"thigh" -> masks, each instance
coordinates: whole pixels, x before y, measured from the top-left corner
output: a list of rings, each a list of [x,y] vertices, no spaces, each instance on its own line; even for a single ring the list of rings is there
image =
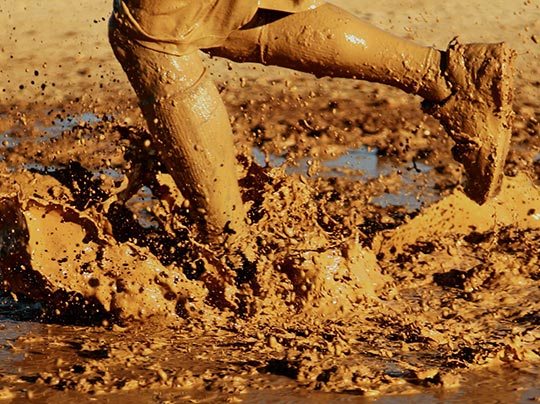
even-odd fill
[[[122,25],[129,36],[144,46],[159,51],[176,55],[182,55],[190,53],[198,49],[220,46],[230,34],[250,21],[256,13],[258,6],[258,2],[250,0],[115,0],[115,9],[114,18]]]

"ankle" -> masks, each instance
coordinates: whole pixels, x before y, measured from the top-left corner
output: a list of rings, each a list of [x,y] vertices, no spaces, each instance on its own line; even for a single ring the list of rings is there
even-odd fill
[[[447,66],[447,53],[433,48],[430,48],[426,59],[424,75],[422,79],[422,87],[419,91],[419,95],[428,101],[439,102],[448,98],[452,93],[451,85],[447,79],[445,73]]]

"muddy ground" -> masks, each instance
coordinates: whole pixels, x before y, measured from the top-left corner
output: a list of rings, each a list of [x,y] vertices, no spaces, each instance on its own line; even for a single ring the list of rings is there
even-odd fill
[[[230,256],[198,244],[188,208],[155,157],[135,100],[105,41],[109,1],[67,2],[60,0],[23,4],[0,0],[0,55],[0,139],[0,206],[2,269],[5,292],[0,297],[0,400],[152,402],[195,401],[348,401],[463,400],[512,402],[539,399],[540,221],[540,80],[540,7],[533,2],[473,1],[381,1],[374,10],[368,2],[348,0],[336,3],[394,33],[442,48],[457,33],[463,42],[507,40],[518,52],[513,140],[501,196],[481,208],[462,195],[462,169],[450,158],[452,142],[435,120],[421,113],[418,99],[387,87],[348,80],[320,79],[284,70],[207,60],[231,115],[241,170],[239,175],[252,223],[252,256]],[[125,197],[128,179],[141,181],[134,196]]]

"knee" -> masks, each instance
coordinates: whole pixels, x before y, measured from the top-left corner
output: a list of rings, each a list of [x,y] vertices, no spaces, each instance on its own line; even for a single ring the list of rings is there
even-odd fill
[[[113,14],[109,19],[108,28],[108,37],[109,43],[112,49],[115,56],[125,70],[129,67],[127,61],[129,57],[130,50],[129,39],[127,35],[123,33],[120,25]]]
[[[267,41],[263,39],[266,31],[264,27],[256,27],[258,28],[242,29],[232,32],[223,44],[222,46],[214,48],[204,49],[205,52],[213,56],[225,57],[236,62],[247,62],[264,63],[265,48]]]

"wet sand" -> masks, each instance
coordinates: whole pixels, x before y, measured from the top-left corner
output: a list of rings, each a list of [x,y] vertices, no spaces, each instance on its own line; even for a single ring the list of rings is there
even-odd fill
[[[391,31],[443,48],[456,32],[464,42],[506,40],[519,52],[513,140],[501,196],[480,208],[462,194],[462,171],[449,154],[452,142],[436,121],[421,113],[417,99],[387,87],[346,80],[315,79],[308,75],[208,60],[231,115],[239,159],[243,197],[250,207],[250,256],[230,256],[195,242],[196,229],[189,217],[189,207],[156,160],[132,92],[106,44],[107,2],[76,4],[81,14],[64,18],[53,31],[42,23],[67,13],[62,1],[11,8],[0,2],[8,33],[2,40],[2,104],[0,112],[1,150],[1,265],[5,289],[16,292],[2,294],[0,398],[17,401],[33,398],[51,401],[79,400],[150,401],[354,401],[361,397],[390,403],[412,398],[429,401],[497,398],[503,401],[538,399],[539,349],[538,248],[540,244],[539,51],[540,9],[532,3],[513,5],[497,2],[486,9],[482,0],[455,5],[389,0],[373,11],[353,2],[339,3]]]

